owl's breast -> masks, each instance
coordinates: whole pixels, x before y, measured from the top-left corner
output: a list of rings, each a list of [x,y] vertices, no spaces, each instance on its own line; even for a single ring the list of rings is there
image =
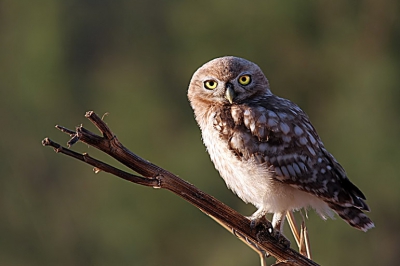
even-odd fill
[[[202,138],[212,161],[229,188],[247,203],[251,203],[257,207],[262,207],[265,194],[271,189],[271,185],[273,185],[272,174],[266,166],[261,166],[253,159],[244,160],[237,155],[235,151],[231,149],[230,142],[235,135],[242,134],[239,128],[235,127],[235,123],[232,117],[225,117],[224,122],[218,121],[217,117],[221,114],[217,112],[213,112],[206,118],[200,126],[202,130]],[[250,137],[247,132],[243,132],[243,137],[246,138]]]
[[[244,121],[235,121],[235,118],[226,114],[223,118],[220,111],[210,113],[200,125],[202,132],[202,138],[212,161],[229,188],[245,202],[250,203],[258,208],[262,208],[267,212],[273,213],[293,209],[299,209],[304,207],[311,206],[320,211],[318,213],[327,213],[326,208],[326,204],[312,195],[297,189],[276,179],[274,171],[266,162],[262,163],[257,157],[258,153],[261,149],[266,149],[266,144],[258,140],[258,137],[252,135],[250,130],[242,127]]]

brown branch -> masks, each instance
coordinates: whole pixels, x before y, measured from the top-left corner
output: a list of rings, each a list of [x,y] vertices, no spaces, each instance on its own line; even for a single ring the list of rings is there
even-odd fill
[[[270,233],[272,229],[269,222],[259,224],[256,228],[251,228],[249,220],[242,215],[211,196],[201,191],[192,185],[166,170],[159,167],[141,158],[130,151],[122,145],[104,122],[92,111],[88,111],[85,116],[99,129],[103,136],[96,135],[83,127],[82,125],[78,127],[73,131],[60,126],[55,126],[60,130],[68,134],[72,137],[67,143],[69,147],[78,141],[83,142],[100,150],[106,153],[142,176],[134,175],[123,171],[95,159],[86,154],[80,154],[63,147],[47,138],[42,141],[43,146],[52,146],[56,152],[64,154],[94,166],[96,170],[99,170],[107,172],[134,183],[146,186],[166,189],[174,193],[189,202],[214,219],[242,240],[250,244],[251,247],[260,253],[265,252],[273,256],[279,261],[288,263],[285,265],[314,266],[319,265],[314,262],[301,255],[292,249],[287,247],[281,243]]]

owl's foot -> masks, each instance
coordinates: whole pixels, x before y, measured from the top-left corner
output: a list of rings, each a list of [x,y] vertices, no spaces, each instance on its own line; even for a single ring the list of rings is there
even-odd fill
[[[278,230],[273,228],[271,224],[267,220],[267,223],[261,223],[261,221],[257,227],[264,227],[262,228],[257,228],[257,240],[260,241],[266,240],[266,238],[265,234],[267,234],[271,236],[275,239],[275,241],[281,245],[285,248],[289,248],[291,244],[291,242]]]
[[[272,224],[266,218],[264,213],[262,216],[257,215],[259,211],[258,211],[250,217],[246,217],[250,220],[250,225],[251,229],[256,229],[257,227],[259,233],[257,235],[258,241],[265,240],[265,238],[264,234],[266,233],[272,236],[276,241],[277,242],[286,248],[289,248],[291,243],[277,228],[274,228]]]
[[[287,211],[282,211],[284,212],[278,212],[274,213],[272,221],[272,225],[275,233],[275,237],[278,241],[278,242],[287,247],[291,246],[290,245],[290,241],[283,235],[283,227]]]
[[[247,218],[250,220],[250,225],[251,229],[252,229],[256,228],[259,224],[263,223],[265,224],[269,224],[270,227],[272,227],[271,223],[265,218],[266,212],[262,209],[258,209],[257,211],[250,216],[246,217]]]

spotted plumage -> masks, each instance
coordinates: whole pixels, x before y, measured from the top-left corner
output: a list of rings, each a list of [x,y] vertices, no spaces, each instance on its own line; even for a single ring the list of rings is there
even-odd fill
[[[325,148],[316,131],[305,112],[289,100],[278,97],[271,93],[268,81],[258,66],[244,59],[233,57],[221,57],[208,62],[195,72],[189,86],[188,96],[195,113],[196,119],[201,129],[203,140],[214,164],[229,188],[233,190],[241,199],[256,206],[258,210],[251,219],[257,219],[268,213],[274,213],[273,223],[277,229],[281,230],[286,212],[303,208],[312,207],[324,218],[332,216],[332,209],[349,224],[364,231],[374,227],[373,223],[362,211],[369,211],[363,194],[347,177],[343,168]]]

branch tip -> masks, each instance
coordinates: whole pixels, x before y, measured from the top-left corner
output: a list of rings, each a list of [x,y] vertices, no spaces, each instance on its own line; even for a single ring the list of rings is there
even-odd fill
[[[58,125],[55,126],[55,127],[62,132],[63,132],[70,135],[71,136],[75,134],[76,134],[76,132],[65,127]]]
[[[91,117],[94,113],[94,111],[88,111],[85,113],[85,117],[87,118]]]
[[[106,139],[111,140],[115,137],[108,126],[96,113],[92,111],[88,111],[85,115],[85,117],[89,119],[98,129],[103,135]]]
[[[54,142],[50,139],[46,137],[46,138],[42,140],[42,145],[44,146],[48,146],[53,147],[54,151],[57,153],[61,151],[63,149],[62,146],[55,142]]]
[[[42,140],[42,144],[43,146],[47,146],[50,145],[50,141],[52,141],[50,139],[46,137],[46,138]]]

